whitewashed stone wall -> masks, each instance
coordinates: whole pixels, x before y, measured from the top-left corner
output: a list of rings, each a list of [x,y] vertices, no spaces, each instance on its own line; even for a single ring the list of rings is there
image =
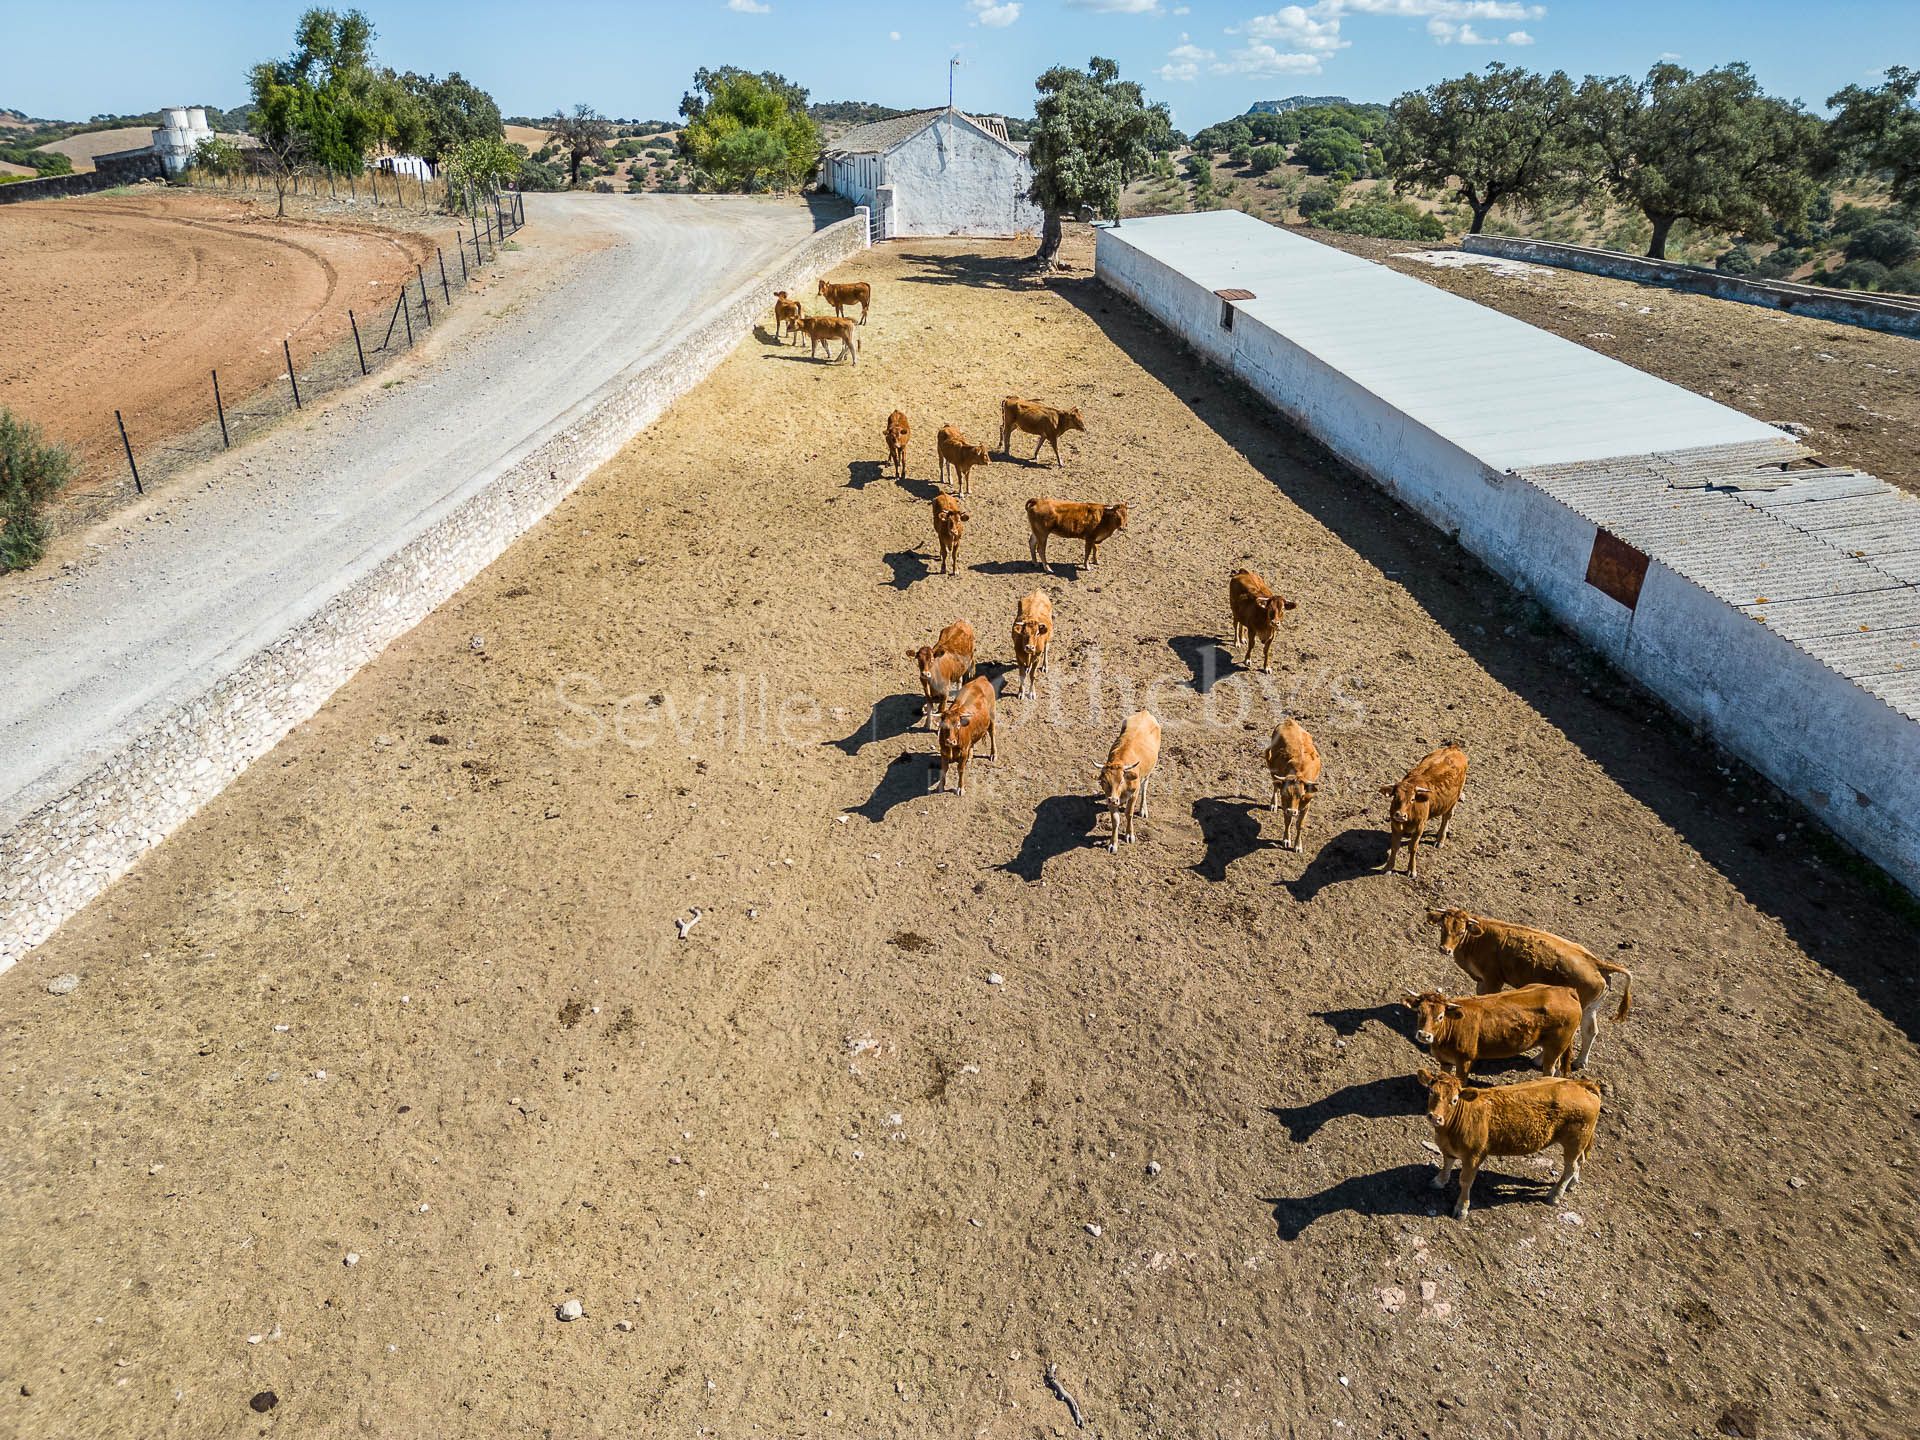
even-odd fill
[[[652,362],[621,374],[529,443],[493,483],[416,537],[290,632],[253,655],[198,697],[171,711],[64,794],[0,837],[0,971],[6,970],[96,896],[322,704],[358,670],[462,588],[579,484],[721,363],[769,307],[768,292],[778,287],[797,292],[868,243],[865,213],[816,233],[779,265],[740,288],[713,317]]]

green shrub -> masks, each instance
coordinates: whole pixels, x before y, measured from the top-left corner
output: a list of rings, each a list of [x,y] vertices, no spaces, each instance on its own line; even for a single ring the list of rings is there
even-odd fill
[[[70,479],[74,469],[74,457],[63,445],[44,443],[37,427],[15,418],[10,411],[0,407],[0,572],[29,567],[44,555],[47,529],[42,510]]]
[[[1896,220],[1885,219],[1856,230],[1850,235],[1844,251],[1849,259],[1876,262],[1891,269],[1899,267],[1920,253],[1920,233]]]
[[[1715,258],[1715,268],[1722,273],[1737,276],[1753,275],[1757,270],[1759,265],[1748,246],[1743,243],[1737,243]]]
[[[1250,156],[1250,166],[1254,174],[1265,174],[1279,167],[1284,162],[1284,153],[1278,144],[1265,144],[1252,149]]]
[[[1839,288],[1863,290],[1878,289],[1890,276],[1889,268],[1873,260],[1853,260],[1843,265],[1836,271],[1822,273],[1814,277],[1815,282]]]
[[[1245,166],[1251,163],[1253,153],[1253,149],[1250,144],[1243,142],[1232,147],[1227,154],[1231,164]]]
[[[1908,264],[1892,271],[1881,284],[1881,289],[1886,292],[1911,295],[1920,295],[1920,265]]]
[[[1370,202],[1327,211],[1316,222],[1323,228],[1376,237],[1403,240],[1437,241],[1445,238],[1445,228],[1435,216],[1420,211],[1407,201],[1386,203]]]
[[[1331,212],[1339,206],[1341,192],[1338,187],[1331,185],[1320,185],[1307,190],[1298,200],[1298,207],[1303,221],[1316,224],[1316,218]]]

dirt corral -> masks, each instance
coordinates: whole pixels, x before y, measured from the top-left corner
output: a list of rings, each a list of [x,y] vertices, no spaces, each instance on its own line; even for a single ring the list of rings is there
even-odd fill
[[[1380,262],[1770,422],[1791,422],[1807,428],[1806,443],[1828,464],[1858,467],[1908,491],[1920,491],[1920,340],[1622,280],[1539,266],[1508,275],[1480,265],[1443,268],[1405,258],[1421,246],[1315,230],[1313,238]]]
[[[180,434],[215,423],[211,373],[217,367],[224,400],[235,407],[264,385],[286,385],[282,340],[290,342],[299,366],[351,339],[348,310],[356,308],[375,342],[402,281],[414,279],[416,264],[434,262],[434,243],[424,235],[367,223],[274,218],[272,203],[142,188],[143,192],[0,206],[0,292],[24,302],[0,307],[0,403],[76,448],[81,462],[72,499],[126,472],[114,412],[121,410],[139,456]]]
[[[1898,1436],[1917,1428],[1915,921],[1755,782],[1718,764],[1449,544],[1271,419],[1083,276],[1039,290],[1011,248],[924,240],[878,250],[841,274],[876,286],[859,366],[816,364],[762,332],[563,507],[0,984],[6,1068],[0,1417],[17,1434],[857,1435],[1047,1436],[1076,1433],[1048,1368],[1099,1436]],[[1440,900],[1552,928],[1634,969],[1634,1012],[1594,1052],[1606,1106],[1582,1186],[1556,1211],[1535,1160],[1490,1161],[1465,1225],[1437,1213],[1401,987],[1462,983],[1422,914]],[[966,615],[998,670],[1016,597],[1043,582],[1056,598],[1055,666],[1032,703],[1003,701],[998,761],[975,763],[966,797],[933,794],[907,649]],[[1082,407],[1064,474],[1003,460],[976,471],[959,576],[932,574],[932,432],[945,420],[990,443],[1005,392]],[[1474,763],[1450,842],[1409,879],[1384,873],[1383,783],[1450,738]],[[1094,773],[1124,713],[1145,702],[1167,726],[1153,811],[1117,857],[1092,843]],[[1135,503],[1096,572],[1033,573],[1020,502],[1039,493]],[[1282,709],[1313,729],[1328,764],[1302,856],[1274,846],[1259,748]],[[1271,678],[1241,675],[1220,653],[1228,569],[1246,560],[1295,598]],[[898,404],[915,423],[908,480],[882,475],[882,420]]]

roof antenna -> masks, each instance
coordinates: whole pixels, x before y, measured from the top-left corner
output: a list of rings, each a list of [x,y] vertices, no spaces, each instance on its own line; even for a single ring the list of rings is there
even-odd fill
[[[960,55],[956,54],[949,60],[949,102],[948,109],[952,111],[954,104],[954,78],[956,69],[961,63]]]

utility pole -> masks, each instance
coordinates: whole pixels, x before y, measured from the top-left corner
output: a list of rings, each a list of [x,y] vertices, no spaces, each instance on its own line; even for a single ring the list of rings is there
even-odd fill
[[[957,68],[961,62],[960,56],[956,54],[949,61],[949,102],[948,109],[952,111],[954,104],[954,78]]]

